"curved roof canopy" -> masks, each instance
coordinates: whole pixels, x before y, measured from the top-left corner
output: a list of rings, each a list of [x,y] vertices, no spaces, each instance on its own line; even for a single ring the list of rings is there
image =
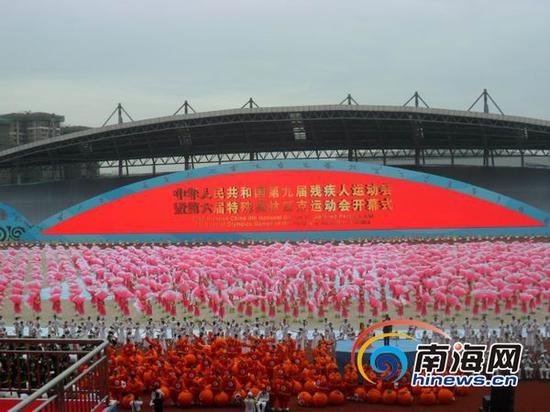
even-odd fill
[[[143,120],[80,131],[35,142],[0,151],[0,168],[47,165],[58,165],[79,162],[89,162],[181,156],[236,153],[283,152],[310,150],[346,150],[438,149],[449,150],[472,149],[550,150],[550,121],[522,117],[452,110],[395,106],[346,105],[322,105],[318,106],[302,106],[247,108],[177,115]]]

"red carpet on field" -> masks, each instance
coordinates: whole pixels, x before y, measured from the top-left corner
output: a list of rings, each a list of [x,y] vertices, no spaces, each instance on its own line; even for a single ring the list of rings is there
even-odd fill
[[[0,412],[6,412],[13,407],[22,400],[20,399],[0,399]],[[25,412],[30,412],[32,411],[39,406],[43,402],[41,401],[34,401],[34,402],[23,410]]]
[[[296,399],[291,402],[291,412],[357,412],[366,411],[399,412],[403,411],[416,412],[427,412],[432,410],[450,412],[478,412],[481,405],[483,396],[489,394],[491,390],[484,388],[475,388],[468,396],[459,398],[453,405],[438,405],[429,407],[418,405],[410,407],[405,407],[393,405],[388,405],[346,402],[344,405],[335,407],[315,408],[305,408],[297,406]],[[521,383],[516,390],[515,399],[515,412],[548,412],[548,405],[550,405],[550,382],[534,381],[535,382]],[[245,408],[209,408],[193,407],[189,408],[190,412],[219,412],[223,411],[240,412]],[[186,410],[179,408],[165,408],[165,412],[180,412]]]
[[[7,412],[10,408],[14,407],[17,403],[21,402],[21,399],[0,399],[0,412]],[[67,403],[67,407],[66,412],[82,412],[86,410],[85,404],[82,402],[71,402],[70,399]],[[23,410],[25,412],[31,412],[44,402],[40,400],[37,400]],[[89,410],[94,406],[90,405]]]
[[[291,404],[293,412],[357,412],[367,410],[377,411],[396,412],[400,411],[421,412],[432,410],[439,410],[449,412],[477,412],[481,405],[482,397],[490,392],[489,389],[473,389],[468,396],[460,398],[452,405],[439,405],[431,407],[426,407],[418,405],[410,407],[401,407],[393,405],[375,405],[359,403],[346,402],[343,406],[320,408],[304,408],[297,406],[295,399]],[[521,383],[516,390],[515,399],[515,412],[547,412],[550,404],[550,382],[536,381],[535,382]],[[192,412],[216,412],[229,411],[233,412],[242,411],[244,408],[209,408],[193,407],[188,409]],[[20,401],[16,399],[0,399],[0,412],[6,412],[17,403]],[[35,408],[40,405],[40,401],[36,401],[33,405],[25,409],[25,412],[30,412]],[[180,412],[185,410],[180,408],[165,408],[165,412]],[[68,412],[71,412],[70,403]]]

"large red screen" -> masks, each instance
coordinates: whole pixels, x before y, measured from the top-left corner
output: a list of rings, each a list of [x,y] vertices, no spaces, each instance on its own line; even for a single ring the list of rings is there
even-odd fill
[[[264,171],[227,174],[195,179],[144,190],[104,204],[64,220],[43,232],[50,235],[168,233],[245,232],[415,229],[526,227],[544,226],[541,222],[515,211],[479,198],[437,186],[399,179],[354,172],[292,170],[288,171]]]

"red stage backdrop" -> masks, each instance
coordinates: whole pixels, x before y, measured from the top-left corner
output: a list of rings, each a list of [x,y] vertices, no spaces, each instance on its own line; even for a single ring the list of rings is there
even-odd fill
[[[526,215],[479,198],[441,187],[407,180],[354,172],[307,170],[271,170],[226,174],[194,179],[144,190],[103,204],[55,224],[43,232],[47,235],[169,233],[248,232],[420,229],[526,227],[543,227],[543,223]]]

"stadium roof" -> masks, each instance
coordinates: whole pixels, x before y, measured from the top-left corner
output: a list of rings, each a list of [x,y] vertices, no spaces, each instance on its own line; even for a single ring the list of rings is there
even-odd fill
[[[246,108],[176,115],[137,121],[91,129],[50,138],[0,151],[0,168],[45,165],[55,165],[79,162],[104,162],[147,158],[151,159],[178,156],[206,156],[209,161],[222,161],[220,155],[232,153],[244,153],[251,159],[262,159],[262,153],[281,152],[342,150],[350,152],[350,157],[361,157],[367,151],[384,151],[384,156],[392,151],[453,151],[515,151],[550,154],[550,121],[523,117],[465,111],[397,106],[344,105],[322,105],[318,106],[301,106]]]

